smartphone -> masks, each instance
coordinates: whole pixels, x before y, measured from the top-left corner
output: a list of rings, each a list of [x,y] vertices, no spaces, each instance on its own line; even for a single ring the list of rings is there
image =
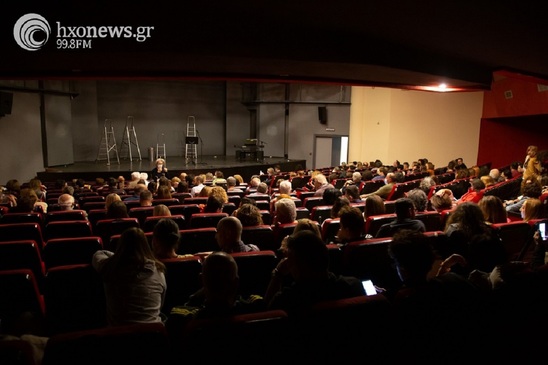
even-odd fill
[[[373,280],[365,280],[361,282],[367,296],[374,295],[378,294],[372,281]]]
[[[542,222],[538,223],[538,230],[540,231],[540,235],[542,240],[545,241],[547,240],[546,223],[547,222]]]

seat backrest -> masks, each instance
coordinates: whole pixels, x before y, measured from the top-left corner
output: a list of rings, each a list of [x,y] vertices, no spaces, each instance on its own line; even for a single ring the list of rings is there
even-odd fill
[[[236,204],[232,202],[228,202],[228,203],[223,204],[222,211],[223,213],[227,213],[228,215],[232,215],[233,212],[237,209],[237,205]]]
[[[137,207],[133,207],[129,209],[128,213],[129,217],[136,218],[139,222],[139,223],[142,228],[147,217],[151,217],[153,215],[154,207],[152,206],[139,206]]]
[[[181,205],[173,205],[168,207],[172,215],[181,215],[185,216],[186,228],[189,228],[190,220],[192,214],[199,213],[200,211],[200,206],[196,204],[183,204]]]
[[[224,217],[228,217],[228,213],[224,213],[197,213],[193,214],[190,218],[190,228],[200,228],[213,227],[217,227],[218,222]]]
[[[310,211],[305,207],[297,207],[296,209],[297,217],[296,219],[298,220],[304,218],[309,218],[310,216]]]
[[[74,220],[70,221],[53,221],[49,223],[45,226],[44,233],[44,237],[46,242],[52,239],[57,238],[87,237],[92,236],[92,230],[91,223],[87,220]]]
[[[329,218],[324,221],[321,226],[321,232],[323,241],[327,244],[328,243],[333,242],[335,241],[335,237],[337,234],[339,230],[340,226],[340,218]]]
[[[416,213],[415,218],[422,221],[425,225],[426,231],[436,231],[443,230],[442,223],[442,218],[440,213],[436,211],[426,211],[424,212]]]
[[[33,240],[39,247],[41,252],[44,245],[44,240],[41,227],[38,223],[11,223],[9,224],[0,224],[0,241],[30,240]]]
[[[185,198],[184,201],[184,205],[197,204],[195,205],[205,204],[203,205],[207,204],[208,197],[194,197],[190,198]]]
[[[40,289],[42,289],[42,285],[45,274],[45,266],[42,259],[42,255],[40,249],[34,240],[18,240],[16,241],[8,241],[0,242],[0,266],[1,270],[28,269],[32,270],[34,274]]]
[[[147,364],[152,363],[160,365],[165,365],[169,363],[169,353],[170,349],[168,336],[165,327],[162,323],[141,323],[121,326],[111,326],[95,329],[58,334],[50,337],[45,348],[42,365],[52,365],[87,364],[92,365],[137,364]]]
[[[246,244],[253,244],[257,246],[262,250],[269,250],[276,251],[280,246],[276,247],[274,232],[271,225],[264,224],[257,226],[251,226],[243,227],[242,232],[242,241]]]
[[[118,234],[122,234],[126,229],[134,227],[140,228],[137,218],[119,218],[117,219],[108,219],[100,220],[96,223],[95,230],[92,234],[101,237],[105,249],[115,252],[115,247],[111,247],[111,236]]]
[[[172,197],[175,198],[179,200],[179,203],[177,204],[184,204],[184,200],[187,198],[191,198],[192,196],[191,194],[187,192],[181,193],[175,192],[177,193],[172,193]]]
[[[501,223],[493,224],[491,228],[494,228],[501,240],[505,249],[509,261],[521,261],[526,251],[532,243],[532,239],[533,233],[532,228],[526,221],[514,221],[507,223]]]
[[[374,284],[387,289],[399,287],[400,283],[398,276],[388,252],[388,245],[391,240],[391,236],[386,238],[377,238],[351,242],[343,247],[343,258],[342,271],[347,275],[355,276],[361,280],[371,279]]]
[[[48,211],[44,219],[44,223],[46,226],[49,222],[56,221],[83,220],[87,220],[87,214],[85,210],[81,209],[76,209],[72,210],[66,210]]]
[[[43,333],[45,310],[44,300],[35,277],[33,271],[29,269],[16,269],[12,270],[0,270],[0,318],[2,318],[2,333],[23,333],[38,334]]]
[[[209,227],[205,228],[180,230],[181,236],[177,253],[180,254],[194,254],[199,252],[218,251],[220,248],[215,237],[217,231],[215,227]]]
[[[313,207],[321,205],[323,205],[323,199],[322,197],[318,197],[312,196],[313,197],[308,197],[303,200],[303,206],[307,208],[311,213],[313,208]]]
[[[191,294],[195,293],[202,286],[201,277],[202,264],[198,256],[192,257],[165,259],[161,260],[166,267],[166,282],[167,288],[165,301],[162,310],[163,313],[170,313],[172,306],[181,305],[187,302]]]
[[[365,233],[375,237],[380,227],[384,224],[392,222],[396,217],[395,212],[390,214],[384,214],[378,215],[368,216],[365,223]]]
[[[186,228],[186,223],[185,218],[184,216],[179,214],[180,215],[162,216],[152,216],[146,217],[143,225],[142,226],[144,232],[153,232],[154,228],[156,224],[160,219],[167,218],[171,219],[176,222],[180,230],[182,230]]]
[[[153,206],[161,204],[163,204],[169,207],[169,206],[174,205],[179,205],[180,203],[179,199],[177,198],[168,198],[162,199],[154,198],[152,202]]]
[[[97,236],[87,236],[85,237],[55,238],[48,240],[43,249],[43,259],[46,270],[50,270],[53,267],[66,265],[83,264],[87,264],[91,263],[92,258],[96,251],[103,249],[103,244],[101,238]]]
[[[382,180],[370,180],[365,182],[361,191],[360,190],[360,195],[367,194],[374,192],[384,185],[384,181]]]
[[[53,267],[48,270],[45,281],[44,299],[46,308],[46,320],[49,333],[53,335],[61,333],[98,328],[106,326],[106,302],[102,279],[90,263],[82,264],[58,266]]]
[[[43,227],[44,218],[42,213],[37,212],[21,213],[9,212],[0,217],[0,224],[17,223],[36,223]]]
[[[292,222],[294,223],[290,223],[278,224],[273,227],[275,239],[275,245],[279,247],[280,246],[283,239],[287,236],[292,234],[297,224],[296,222]]]
[[[310,215],[310,219],[316,221],[321,225],[323,221],[331,217],[331,213],[332,205],[319,205],[313,207],[311,212]]]
[[[104,210],[106,209],[105,202],[103,201],[91,201],[93,202],[88,202],[80,203],[80,207],[85,210],[89,213],[92,210],[96,209],[100,209]]]

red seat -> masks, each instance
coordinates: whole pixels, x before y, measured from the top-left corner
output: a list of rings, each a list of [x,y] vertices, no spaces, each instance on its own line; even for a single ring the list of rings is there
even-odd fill
[[[395,212],[390,214],[383,214],[370,216],[366,218],[365,225],[365,233],[375,237],[380,227],[384,224],[392,222],[396,217]]]
[[[43,227],[43,223],[44,221],[42,213],[37,212],[23,213],[9,212],[0,217],[0,224],[19,223],[36,223]]]
[[[46,309],[46,320],[49,333],[53,335],[60,333],[98,328],[106,326],[106,303],[102,279],[90,263],[84,264],[57,266],[49,269],[45,280],[44,298]]]
[[[32,240],[38,245],[41,251],[44,245],[44,241],[41,226],[37,223],[12,223],[8,224],[0,224],[0,241]]]
[[[228,213],[196,213],[191,215],[190,222],[190,228],[194,229],[198,228],[217,227],[218,222],[224,217],[228,217]]]
[[[103,249],[103,244],[101,238],[97,236],[87,236],[85,237],[55,238],[48,240],[43,249],[43,260],[47,271],[48,270],[56,266],[80,264],[87,264],[91,263],[92,258],[96,251]]]
[[[149,217],[153,216],[154,207],[152,206],[139,206],[137,207],[133,207],[129,209],[128,213],[129,217],[134,218],[135,218],[139,221],[139,225],[143,228],[146,218]]]
[[[239,293],[244,296],[252,295],[253,294],[262,296],[263,297],[270,282],[272,270],[276,267],[277,261],[274,251],[268,250],[262,251],[254,251],[234,253],[231,254],[238,265],[239,287]]]
[[[0,242],[0,268],[3,270],[28,269],[32,270],[33,272],[39,287],[41,291],[43,287],[42,285],[45,275],[45,265],[43,261],[39,246],[32,240],[19,240],[17,241],[10,241]]]
[[[200,213],[200,206],[196,204],[183,204],[181,205],[173,205],[168,207],[172,215],[183,215],[185,218],[186,224],[186,228],[189,228],[189,224],[191,216],[196,213]]]
[[[105,202],[103,201],[94,201],[90,202],[85,202],[80,204],[80,207],[85,210],[89,213],[92,210],[96,209],[100,209],[105,210]]]
[[[331,213],[332,205],[319,205],[313,207],[310,214],[310,219],[316,221],[321,225],[325,219],[331,218]]]
[[[316,206],[323,205],[323,198],[321,197],[310,196],[312,197],[308,197],[303,200],[303,207],[307,208],[311,213],[313,209]]]
[[[178,226],[180,231],[186,228],[186,224],[185,217],[182,215],[172,215],[170,216],[152,216],[146,217],[143,225],[142,226],[144,232],[153,232],[155,226],[157,222],[161,219],[167,218],[173,220]]]
[[[220,249],[215,237],[217,231],[215,227],[209,227],[205,228],[180,230],[181,235],[180,242],[177,254],[194,254],[200,252],[219,251]]]
[[[169,206],[174,205],[179,205],[180,203],[179,199],[177,198],[168,198],[162,199],[154,198],[152,202],[153,206],[161,204],[163,204],[169,207]]]
[[[82,220],[87,220],[87,211],[80,209],[75,209],[73,210],[66,210],[50,211],[45,215],[44,222],[46,225],[50,222],[55,221],[59,221]]]
[[[321,230],[322,238],[325,243],[335,242],[335,237],[337,234],[339,230],[340,226],[340,218],[329,218],[324,221],[321,226]]]
[[[416,213],[415,218],[422,221],[425,225],[425,231],[439,231],[445,229],[442,225],[442,217],[440,213],[436,211],[426,211],[424,212]]]
[[[29,269],[16,269],[12,270],[0,270],[0,318],[2,318],[2,332],[5,333],[18,335],[27,334],[43,335],[45,331],[44,325],[45,311],[44,297],[41,293],[33,271]]]
[[[263,224],[265,225],[243,227],[242,232],[242,241],[246,244],[253,244],[257,246],[262,250],[270,250],[275,251],[280,247],[278,246],[276,247],[274,232],[271,225]]]
[[[509,261],[521,261],[525,257],[527,249],[532,248],[532,239],[533,233],[532,228],[526,221],[512,221],[514,222],[492,224],[492,228],[495,229],[501,240],[505,249]]]
[[[140,228],[137,218],[119,218],[117,219],[106,219],[100,220],[96,223],[95,230],[93,234],[97,236],[101,237],[105,250],[106,249],[114,252],[116,248],[111,246],[111,236],[118,234],[122,234],[126,229],[134,227]]]
[[[53,221],[49,223],[45,226],[44,233],[44,237],[46,242],[52,239],[57,238],[87,237],[92,236],[92,230],[91,223],[87,220],[74,220],[70,221]]]
[[[181,305],[187,302],[190,296],[202,287],[201,276],[202,265],[198,256],[193,257],[165,259],[161,260],[166,267],[166,282],[167,288],[165,300],[162,310],[163,313],[170,313],[172,306]]]

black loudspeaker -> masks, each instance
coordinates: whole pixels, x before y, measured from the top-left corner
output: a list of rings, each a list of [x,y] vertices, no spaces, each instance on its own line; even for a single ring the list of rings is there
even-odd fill
[[[0,117],[5,115],[7,114],[11,114],[12,107],[13,95],[12,93],[4,92],[0,92]]]
[[[325,107],[318,107],[318,114],[319,120],[321,124],[327,124],[327,108]]]

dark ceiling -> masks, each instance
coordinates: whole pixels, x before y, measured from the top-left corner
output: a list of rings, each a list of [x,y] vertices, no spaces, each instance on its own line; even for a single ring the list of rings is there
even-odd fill
[[[280,1],[269,3],[248,0],[232,2],[198,2],[180,5],[176,2],[120,1],[114,5],[105,1],[84,4],[60,3],[29,6],[0,14],[0,46],[6,51],[0,61],[0,77],[4,79],[23,78],[183,78],[334,83],[411,88],[422,85],[435,85],[443,81],[452,86],[470,89],[489,89],[494,70],[506,70],[548,80],[548,35],[547,6],[542,2],[533,2],[429,1]],[[119,40],[94,40],[92,49],[66,50],[56,49],[53,42],[37,52],[22,51],[13,40],[13,24],[24,12],[36,12],[47,18],[54,28],[57,20],[64,25],[144,25],[155,26],[151,38],[142,43]]]

